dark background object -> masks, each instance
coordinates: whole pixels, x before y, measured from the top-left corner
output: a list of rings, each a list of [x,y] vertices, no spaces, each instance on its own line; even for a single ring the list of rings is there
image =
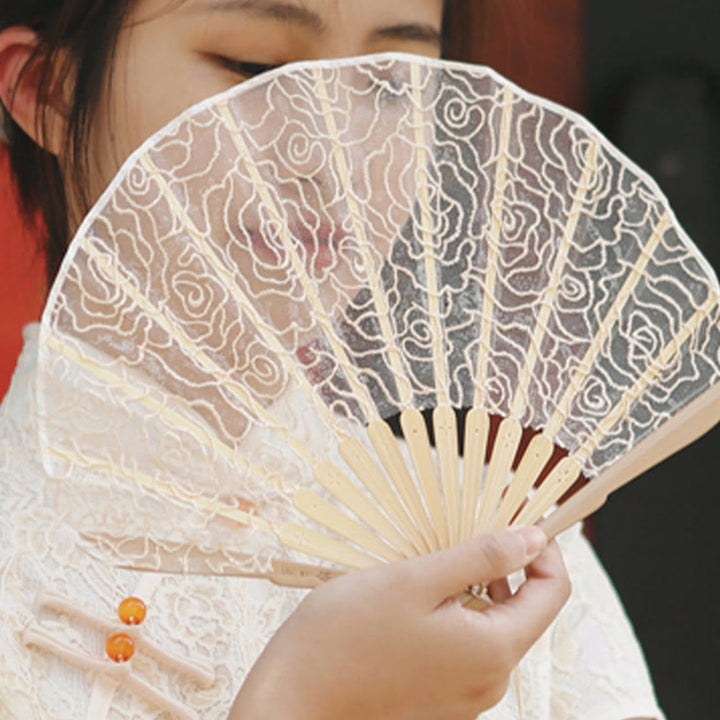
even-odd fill
[[[584,30],[586,55],[586,111],[609,138],[657,180],[685,228],[718,272],[720,268],[720,2],[714,0],[585,0]],[[596,547],[623,600],[646,653],[661,704],[670,720],[690,720],[718,717],[716,665],[720,647],[718,599],[714,592],[720,559],[716,510],[720,502],[720,427],[614,495],[592,520]]]

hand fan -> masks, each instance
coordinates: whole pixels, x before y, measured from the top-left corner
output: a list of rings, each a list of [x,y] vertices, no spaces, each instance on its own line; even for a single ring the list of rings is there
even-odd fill
[[[344,570],[437,550],[494,527],[542,522],[552,535],[597,508],[611,491],[699,436],[720,419],[720,289],[711,268],[683,232],[655,184],[579,116],[524,92],[486,68],[392,54],[328,62],[296,64],[271,72],[188,110],[134,153],[82,225],[66,257],[43,318],[39,367],[42,448],[48,474],[48,498],[95,546],[125,565],[155,569],[258,575],[302,586]],[[590,481],[568,499],[578,477]]]

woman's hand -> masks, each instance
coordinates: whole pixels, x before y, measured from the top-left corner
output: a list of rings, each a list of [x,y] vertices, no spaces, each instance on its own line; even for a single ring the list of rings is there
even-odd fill
[[[495,531],[441,552],[343,576],[313,591],[273,637],[247,678],[230,715],[230,720],[376,720],[468,720],[498,703],[506,691],[512,669],[553,620],[569,596],[570,585],[558,547],[553,543],[541,555],[546,537],[537,529]],[[465,609],[457,600],[449,600],[470,585],[489,584],[496,604],[482,612]],[[527,579],[514,596],[508,592],[504,577],[526,566]]]

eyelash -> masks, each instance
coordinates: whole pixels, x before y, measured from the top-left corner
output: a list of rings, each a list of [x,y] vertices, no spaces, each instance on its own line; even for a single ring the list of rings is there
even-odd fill
[[[221,56],[217,56],[217,61],[224,67],[232,72],[247,78],[254,77],[279,67],[282,64],[268,64],[239,61],[233,60],[229,58]]]

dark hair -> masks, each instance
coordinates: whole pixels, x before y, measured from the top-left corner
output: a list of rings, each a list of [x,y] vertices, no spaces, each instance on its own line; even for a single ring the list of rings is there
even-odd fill
[[[66,135],[66,155],[73,169],[75,183],[81,197],[87,175],[88,159],[84,150],[89,127],[101,96],[107,68],[111,60],[120,26],[133,0],[0,0],[0,30],[17,25],[29,27],[37,33],[40,41],[25,70],[37,61],[39,97],[47,96],[55,83],[65,81],[72,70],[74,79],[73,94]],[[46,271],[49,285],[56,273],[69,242],[69,223],[67,199],[62,175],[58,160],[25,134],[6,112],[3,131],[9,145],[9,158],[21,207],[28,222],[34,226],[40,214],[43,224],[41,251],[45,254]],[[45,133],[46,117],[42,111],[37,118],[37,129],[41,136]]]
[[[37,33],[40,42],[26,69],[34,62],[38,63],[40,97],[48,95],[52,84],[65,79],[72,73],[74,82],[71,111],[68,118],[65,153],[73,173],[72,184],[78,191],[78,201],[85,207],[88,203],[82,189],[87,187],[88,159],[85,151],[88,133],[102,95],[102,91],[113,56],[119,31],[135,0],[0,0],[0,30],[16,25],[30,27]],[[9,157],[22,210],[28,223],[35,226],[39,215],[42,222],[41,249],[44,253],[48,287],[54,279],[69,242],[68,200],[59,161],[25,134],[6,112],[3,131],[9,144]],[[484,1],[480,0],[445,0],[443,36],[443,56],[475,63],[480,60]],[[37,120],[40,135],[44,134],[46,117],[41,113]]]
[[[486,19],[488,5],[487,0],[445,0],[444,5],[443,32],[443,46],[442,53],[444,58],[473,63],[483,62],[486,43],[486,34],[488,30]]]

